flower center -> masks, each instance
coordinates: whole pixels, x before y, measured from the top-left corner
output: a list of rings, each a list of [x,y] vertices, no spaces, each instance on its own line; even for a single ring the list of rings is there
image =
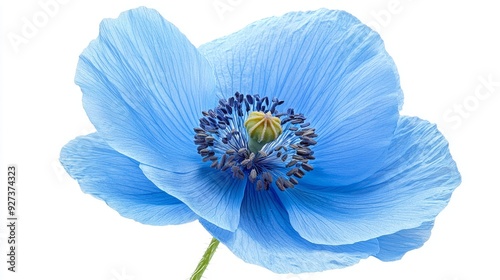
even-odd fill
[[[211,167],[227,173],[238,179],[248,179],[259,190],[267,190],[274,186],[283,191],[288,188],[293,188],[305,174],[313,169],[310,161],[315,159],[314,152],[310,149],[317,143],[314,139],[317,135],[314,128],[309,127],[303,114],[295,114],[293,107],[284,112],[278,112],[277,107],[285,102],[275,98],[270,101],[268,97],[262,98],[258,95],[244,95],[237,92],[228,99],[220,99],[217,108],[202,112],[203,116],[200,120],[200,126],[194,129],[195,134],[194,143],[198,146],[197,151],[202,157],[203,162],[211,162]]]

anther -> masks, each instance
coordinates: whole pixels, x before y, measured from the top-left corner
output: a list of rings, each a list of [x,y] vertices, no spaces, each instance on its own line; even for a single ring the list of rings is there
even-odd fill
[[[222,169],[222,168],[225,164],[226,163],[227,155],[225,154],[223,154],[217,167],[218,169]]]
[[[296,168],[297,169],[293,169],[296,171],[292,174],[298,178],[302,178],[305,174],[303,170]]]
[[[247,102],[252,105],[253,105],[254,101],[253,97],[250,95],[246,95]]]
[[[258,190],[262,190],[264,187],[264,185],[262,181],[260,180],[258,180],[256,185],[256,189]]]
[[[249,179],[251,183],[252,182],[253,183],[257,177],[257,171],[254,169],[252,169],[249,175]]]
[[[244,179],[244,174],[242,170],[238,167],[236,166],[232,166],[231,169],[233,173],[233,176],[236,178],[240,179]]]
[[[299,169],[298,168],[294,168],[290,170],[286,173],[287,176],[291,176],[293,175],[297,172],[298,172]]]
[[[268,172],[264,172],[262,175],[262,177],[264,180],[265,181],[269,182],[269,183],[273,182],[273,179],[270,173]]]
[[[276,182],[277,187],[282,191],[285,191],[286,188],[284,182],[285,180],[281,177],[279,177]]]
[[[310,154],[310,150],[306,149],[299,149],[296,151],[298,155],[302,156],[306,156]]]
[[[260,150],[259,153],[258,151],[259,157],[266,157],[268,154],[264,151]]]
[[[301,161],[305,159],[305,158],[299,155],[293,155],[292,158],[296,160]]]
[[[210,160],[211,156],[207,156],[203,158],[202,159],[203,162],[208,162]]]
[[[317,143],[314,139],[307,137],[302,137],[302,141],[299,143],[301,144],[316,145]]]
[[[251,166],[252,160],[248,159],[246,159],[242,161],[241,164],[243,166],[247,166],[245,167]],[[251,168],[246,168],[249,169]]]
[[[294,184],[288,180],[284,180],[285,187],[288,188],[294,188]]]
[[[248,159],[252,161],[254,160],[255,156],[256,155],[252,152],[249,156],[249,158]]]
[[[304,170],[309,171],[313,170],[313,166],[309,164],[305,163],[302,163],[301,166]]]

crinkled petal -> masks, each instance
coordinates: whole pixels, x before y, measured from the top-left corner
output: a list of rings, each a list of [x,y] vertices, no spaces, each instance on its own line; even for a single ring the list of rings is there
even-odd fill
[[[257,191],[250,184],[246,189],[241,208],[241,220],[238,229],[233,232],[226,231],[204,220],[200,220],[204,227],[216,238],[226,245],[236,256],[249,263],[260,265],[278,273],[296,273],[322,271],[327,269],[342,268],[357,263],[361,259],[377,253],[379,249],[377,239],[344,246],[327,246],[310,243],[304,239],[294,230],[290,224],[287,212],[281,204],[273,189],[266,191]]]
[[[101,23],[99,37],[90,43],[80,56],[75,81],[82,89],[84,107],[90,119],[106,142],[116,150],[142,163],[163,168],[190,170],[198,164],[199,159],[193,143],[193,127],[198,126],[198,117],[201,111],[217,102],[215,94],[215,77],[207,61],[177,28],[162,18],[158,12],[144,8],[139,8],[122,13],[117,19],[107,19]]]
[[[419,248],[429,239],[433,226],[433,222],[425,222],[420,226],[416,228],[412,229],[405,229],[390,235],[384,236],[378,238],[380,250],[375,256],[376,257],[383,261],[393,261],[398,260],[402,258],[404,254],[411,250]]]
[[[304,238],[312,242],[332,245],[353,243],[395,233],[401,230],[416,228],[425,222],[433,221],[436,215],[446,206],[453,191],[459,184],[461,179],[455,163],[450,155],[447,142],[434,125],[417,118],[402,117],[400,121],[383,168],[362,182],[346,186],[334,187],[321,187],[302,184],[293,189],[278,193],[290,216],[291,224]]]
[[[221,228],[232,231],[236,229],[240,220],[240,209],[246,181],[234,178],[229,174],[212,168],[207,164],[202,163],[200,159],[200,168],[187,173],[178,174],[175,172],[168,171],[145,165],[141,165],[144,174],[161,189],[176,197],[190,207],[196,214]]]
[[[161,190],[145,177],[140,168],[138,162],[119,153],[106,144],[97,133],[73,139],[61,151],[60,160],[67,172],[78,181],[83,192],[90,194],[104,201],[123,216],[145,224],[158,225],[169,225],[186,223],[197,219],[196,215],[182,202]]]
[[[322,9],[314,12],[295,12],[258,21],[238,32],[204,45],[199,48],[215,68],[219,91],[226,96],[238,91],[245,94],[258,94],[262,96],[277,97],[285,101],[282,110],[293,107],[297,113],[303,113],[317,130],[318,142],[315,148],[315,176],[306,176],[305,180],[317,185],[346,184],[357,182],[367,177],[380,168],[399,117],[398,109],[402,102],[399,78],[394,62],[384,49],[383,41],[377,34],[350,14],[342,11],[331,11]]]

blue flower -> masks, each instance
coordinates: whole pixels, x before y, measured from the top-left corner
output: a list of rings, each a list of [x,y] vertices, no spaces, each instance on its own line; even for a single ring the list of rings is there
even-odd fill
[[[83,191],[101,199],[124,216],[145,224],[160,225],[181,224],[197,220],[213,235],[244,261],[262,266],[279,273],[299,273],[346,267],[370,256],[386,261],[398,260],[410,250],[420,247],[428,239],[436,216],[447,204],[453,191],[460,184],[460,175],[449,152],[447,143],[434,125],[418,118],[399,115],[403,98],[396,67],[377,34],[346,12],[323,10],[291,13],[258,21],[233,34],[195,48],[179,30],[153,10],[141,8],[122,13],[119,18],[102,22],[99,36],[81,54],[75,78],[83,93],[83,105],[97,132],[71,141],[61,151],[61,161],[68,173],[78,181]],[[259,112],[261,119],[250,121],[252,112]]]

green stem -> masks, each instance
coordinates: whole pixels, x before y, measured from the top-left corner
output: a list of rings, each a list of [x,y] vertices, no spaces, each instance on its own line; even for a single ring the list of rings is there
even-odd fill
[[[212,239],[204,254],[201,259],[191,277],[190,280],[200,280],[209,263],[217,248],[220,242],[215,238],[212,238]]]

